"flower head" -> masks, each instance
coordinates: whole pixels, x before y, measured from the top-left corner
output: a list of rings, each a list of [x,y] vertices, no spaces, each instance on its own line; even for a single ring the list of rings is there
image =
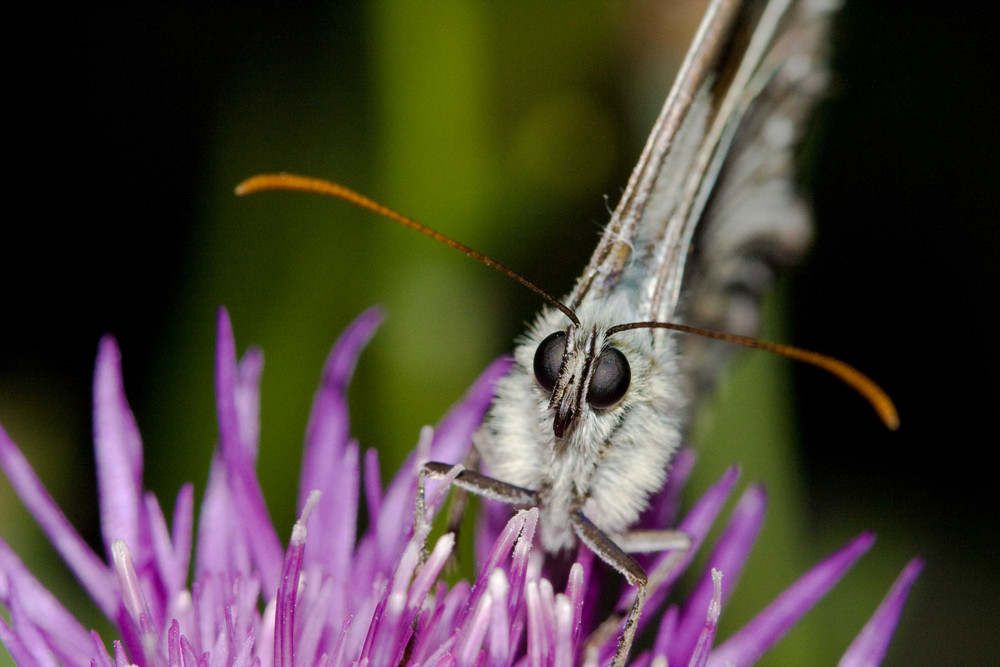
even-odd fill
[[[219,438],[195,531],[193,487],[187,484],[178,493],[169,525],[157,499],[142,487],[143,452],[137,426],[125,399],[117,344],[109,337],[100,342],[94,384],[94,429],[104,556],[94,553],[65,518],[7,433],[0,429],[0,463],[18,494],[95,603],[117,629],[110,654],[104,640],[79,622],[39,583],[6,543],[0,540],[0,596],[10,621],[0,620],[0,639],[20,665],[334,665],[542,665],[605,664],[613,653],[617,634],[587,636],[609,613],[597,600],[619,595],[618,608],[626,608],[633,592],[618,575],[608,576],[585,547],[563,571],[532,545],[539,510],[491,509],[479,523],[480,563],[476,579],[448,587],[438,579],[454,548],[454,536],[446,534],[424,549],[427,534],[414,535],[413,507],[420,463],[427,460],[462,461],[492,397],[493,384],[510,366],[505,359],[492,364],[436,429],[424,429],[418,446],[393,480],[383,489],[375,450],[362,451],[349,436],[345,392],[361,350],[380,323],[379,312],[365,312],[343,335],[328,358],[307,429],[299,491],[299,516],[286,547],[271,522],[256,474],[261,352],[252,348],[238,362],[228,315],[219,311],[216,371]],[[731,469],[677,522],[678,497],[695,458],[684,450],[642,521],[658,527],[675,524],[691,538],[692,548],[683,553],[669,552],[644,562],[654,582],[640,624],[650,632],[652,647],[634,656],[634,664],[748,665],[769,647],[872,545],[872,535],[862,534],[808,572],[744,628],[718,645],[714,639],[718,620],[761,524],[765,502],[764,490],[754,485],[743,494],[710,556],[703,577],[686,600],[662,610],[673,582],[687,567],[737,482],[737,469]],[[920,562],[913,561],[845,655],[843,665],[880,662]],[[429,510],[439,508],[448,484],[428,487]],[[367,526],[360,531],[357,517],[363,501]]]

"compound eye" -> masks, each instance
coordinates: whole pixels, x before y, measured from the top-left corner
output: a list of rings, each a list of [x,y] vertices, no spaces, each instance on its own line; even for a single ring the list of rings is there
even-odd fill
[[[592,407],[600,409],[611,407],[620,401],[626,393],[630,384],[631,374],[628,362],[624,354],[616,348],[608,347],[599,356],[591,378],[587,394],[587,401]]]
[[[545,338],[539,345],[534,356],[533,367],[535,376],[538,383],[545,391],[550,392],[554,389],[566,348],[566,332],[558,331]]]

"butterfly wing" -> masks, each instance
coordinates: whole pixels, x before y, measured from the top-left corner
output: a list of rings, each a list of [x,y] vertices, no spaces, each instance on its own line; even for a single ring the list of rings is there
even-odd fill
[[[604,298],[624,280],[627,271],[650,271],[656,248],[664,244],[655,239],[676,236],[683,228],[675,213],[682,205],[682,184],[692,168],[697,149],[703,142],[714,111],[709,99],[716,66],[727,43],[739,14],[740,4],[732,0],[714,0],[709,7],[621,198],[588,264],[567,300],[569,308],[577,309],[587,300]]]
[[[828,28],[837,3],[826,0],[781,0],[740,2],[715,0],[710,6],[625,191],[589,263],[568,299],[571,308],[578,308],[590,299],[603,300],[623,284],[635,295],[635,320],[679,321],[704,328],[751,336],[759,333],[761,298],[781,270],[797,262],[810,244],[813,222],[795,181],[795,157],[811,113],[827,87]],[[730,346],[689,336],[681,342],[684,372],[699,390],[709,387],[732,351]]]
[[[699,327],[749,336],[758,336],[761,322],[761,299],[782,271],[801,260],[810,243],[814,229],[809,206],[796,179],[798,155],[816,105],[828,88],[829,72],[827,68],[831,14],[836,7],[832,2],[811,1],[792,3],[776,22],[772,39],[764,46],[742,95],[737,97],[721,131],[707,188],[698,194],[706,203],[696,209],[695,230],[680,282],[684,290],[678,318]],[[698,391],[710,388],[720,368],[734,351],[734,346],[689,336],[682,343],[682,366]],[[667,289],[676,289],[674,276],[668,275],[664,282]]]
[[[746,334],[756,333],[760,293],[770,284],[774,268],[794,263],[807,248],[811,235],[811,220],[794,184],[794,155],[810,112],[826,87],[827,32],[833,3],[820,1],[740,2],[717,0],[711,4],[626,189],[588,265],[568,299],[573,309],[589,299],[601,299],[622,283],[639,283],[636,320],[685,321],[691,324]]]

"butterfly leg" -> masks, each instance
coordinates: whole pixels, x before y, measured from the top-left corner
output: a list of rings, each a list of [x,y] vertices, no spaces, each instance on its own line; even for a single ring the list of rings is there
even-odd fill
[[[422,466],[418,479],[418,486],[415,507],[415,534],[425,534],[429,527],[426,512],[425,490],[427,478],[436,479],[447,478],[453,474],[456,467],[460,468],[451,483],[459,489],[479,496],[513,505],[521,505],[534,506],[538,504],[538,492],[497,480],[477,472],[458,466],[437,462],[427,462]]]
[[[589,520],[579,509],[572,514],[573,529],[578,538],[592,550],[602,560],[623,575],[630,585],[636,586],[636,597],[626,618],[624,628],[618,642],[612,667],[624,667],[637,629],[637,625],[645,599],[648,579],[646,573],[636,560]],[[598,628],[588,640],[587,646],[599,647],[610,634],[608,630],[616,632],[621,622],[621,617],[616,614]]]
[[[446,531],[453,534],[455,542],[458,543],[470,492],[462,488],[454,488],[452,499],[449,504]],[[472,447],[462,464],[465,470],[478,471],[480,459],[476,449]],[[457,552],[453,550],[448,560],[448,568],[454,570],[457,564]],[[422,484],[419,491],[423,490]]]
[[[613,536],[613,541],[623,550],[629,553],[654,553],[666,551],[683,551],[689,548],[691,543],[690,537],[685,532],[669,529],[661,530],[635,530]]]
[[[667,529],[661,530],[636,530],[612,537],[602,534],[605,539],[624,553],[672,551],[671,557],[662,560],[653,571],[647,573],[636,564],[646,577],[644,586],[637,586],[636,598],[628,615],[628,623],[636,623],[638,619],[637,604],[640,611],[648,591],[655,591],[673,572],[676,566],[684,557],[691,544],[690,536],[680,531]],[[587,645],[601,646],[620,629],[624,614],[616,610],[588,637]],[[632,583],[626,570],[595,549],[595,553],[625,576]],[[581,535],[581,540],[590,545]],[[633,637],[636,629],[631,630]],[[619,654],[621,649],[621,640],[619,646]],[[595,526],[593,530],[600,532]]]
[[[468,502],[468,496],[470,492],[461,488],[457,488],[454,493],[452,500],[449,506],[447,525],[447,532],[453,533],[457,543]],[[479,467],[479,456],[476,448],[471,448],[463,464],[466,470],[477,471]]]
[[[525,505],[532,506],[538,504],[538,492],[497,480],[486,475],[470,470],[463,469],[453,481],[454,486],[482,497],[514,505]],[[445,478],[455,466],[448,464],[436,462],[426,462],[423,467],[421,479],[428,477],[435,479]]]

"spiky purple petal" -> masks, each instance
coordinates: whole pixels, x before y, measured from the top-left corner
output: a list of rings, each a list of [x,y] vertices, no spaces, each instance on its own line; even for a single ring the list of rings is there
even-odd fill
[[[38,664],[28,649],[22,641],[20,636],[6,622],[3,618],[0,618],[0,639],[11,655],[17,665],[24,667],[33,667]]]
[[[34,576],[4,541],[0,539],[0,599],[11,611],[11,629],[22,638],[22,642],[31,653],[43,650],[44,645],[29,640],[28,632],[37,633],[49,639],[54,652],[66,659],[87,656],[90,648],[90,639],[86,630]]]
[[[351,553],[355,540],[360,472],[358,444],[349,441],[346,393],[360,352],[373,335],[383,317],[380,309],[372,308],[365,312],[347,328],[331,351],[324,366],[321,383],[314,400],[306,435],[299,489],[299,505],[300,511],[311,491],[321,489],[325,490],[314,512],[313,520],[315,528],[306,550],[305,563],[322,563],[333,576],[349,578]]]
[[[880,664],[886,652],[890,640],[894,632],[911,587],[923,569],[924,561],[918,558],[910,561],[897,578],[874,614],[847,650],[839,663],[843,667],[863,667]]]
[[[688,664],[691,667],[704,667],[708,659],[714,640],[721,611],[722,601],[722,587],[723,573],[713,567],[711,570],[712,594],[702,626]]]
[[[667,593],[672,585],[693,559],[734,487],[740,475],[739,466],[731,466],[716,483],[711,486],[706,493],[702,495],[688,513],[677,525],[677,530],[688,536],[691,542],[690,547],[677,559],[675,553],[668,552],[658,557],[650,571],[651,579],[659,573],[667,571],[658,589],[653,591],[645,604],[655,606]]]
[[[684,552],[667,552],[656,558],[652,567],[648,569],[651,591],[648,595],[645,604],[647,609],[657,609],[670,590],[673,584],[684,571],[694,557],[732,490],[739,477],[740,472],[738,466],[731,466],[723,475],[695,504],[676,528],[690,538],[690,547]],[[620,610],[629,609],[635,596],[635,589],[629,588],[624,591],[616,608]],[[614,641],[609,641],[603,647],[601,653],[601,663],[608,661],[615,651],[616,646]],[[651,614],[640,617],[639,624],[640,630],[649,623]]]
[[[725,530],[718,540],[706,564],[704,573],[684,604],[675,633],[670,643],[668,662],[678,664],[690,655],[702,632],[705,619],[705,611],[716,597],[716,589],[719,585],[715,576],[716,571],[724,573],[720,604],[729,598],[762,525],[766,506],[766,495],[762,486],[755,485],[746,490],[734,509]]]
[[[142,491],[142,445],[134,418],[126,400],[122,381],[120,351],[113,338],[106,336],[100,342],[94,381],[94,442],[103,538],[107,555],[111,556],[113,542],[123,539],[131,550],[144,551],[147,545],[140,541],[140,499]]]
[[[492,615],[489,630],[489,659],[488,666],[493,667],[506,667],[510,661],[512,650],[511,643],[512,643],[510,619],[506,602],[508,600],[510,587],[507,578],[502,569],[496,569],[491,573],[488,583],[492,604]]]
[[[237,399],[239,384],[234,338],[228,312],[220,308],[218,315],[216,365],[216,394],[221,454],[225,463],[227,485],[232,496],[235,513],[229,518],[241,525],[244,539],[249,547],[266,589],[277,590],[284,555],[277,534],[270,521],[265,502],[254,469],[256,458],[254,443],[246,439],[248,427],[241,425],[241,416]]]
[[[0,464],[15,491],[57,551],[92,598],[107,616],[113,614],[117,606],[117,592],[112,572],[89,547],[59,508],[21,452],[9,437],[4,429],[0,426]]]
[[[299,579],[307,536],[307,522],[320,497],[320,491],[314,491],[306,501],[299,519],[293,527],[290,543],[283,562],[281,582],[277,595],[276,626],[274,637],[274,648],[275,664],[279,667],[295,667],[295,652],[294,641],[296,614],[296,598],[299,586]]]
[[[798,619],[820,599],[873,544],[874,534],[863,533],[836,552],[819,563],[787,589],[773,602],[746,625],[713,651],[708,664],[712,667],[723,667],[729,665],[736,667],[752,664],[782,637]]]
[[[664,663],[675,633],[679,617],[679,608],[675,605],[670,605],[665,611],[660,622],[652,653],[656,656],[662,656]]]

